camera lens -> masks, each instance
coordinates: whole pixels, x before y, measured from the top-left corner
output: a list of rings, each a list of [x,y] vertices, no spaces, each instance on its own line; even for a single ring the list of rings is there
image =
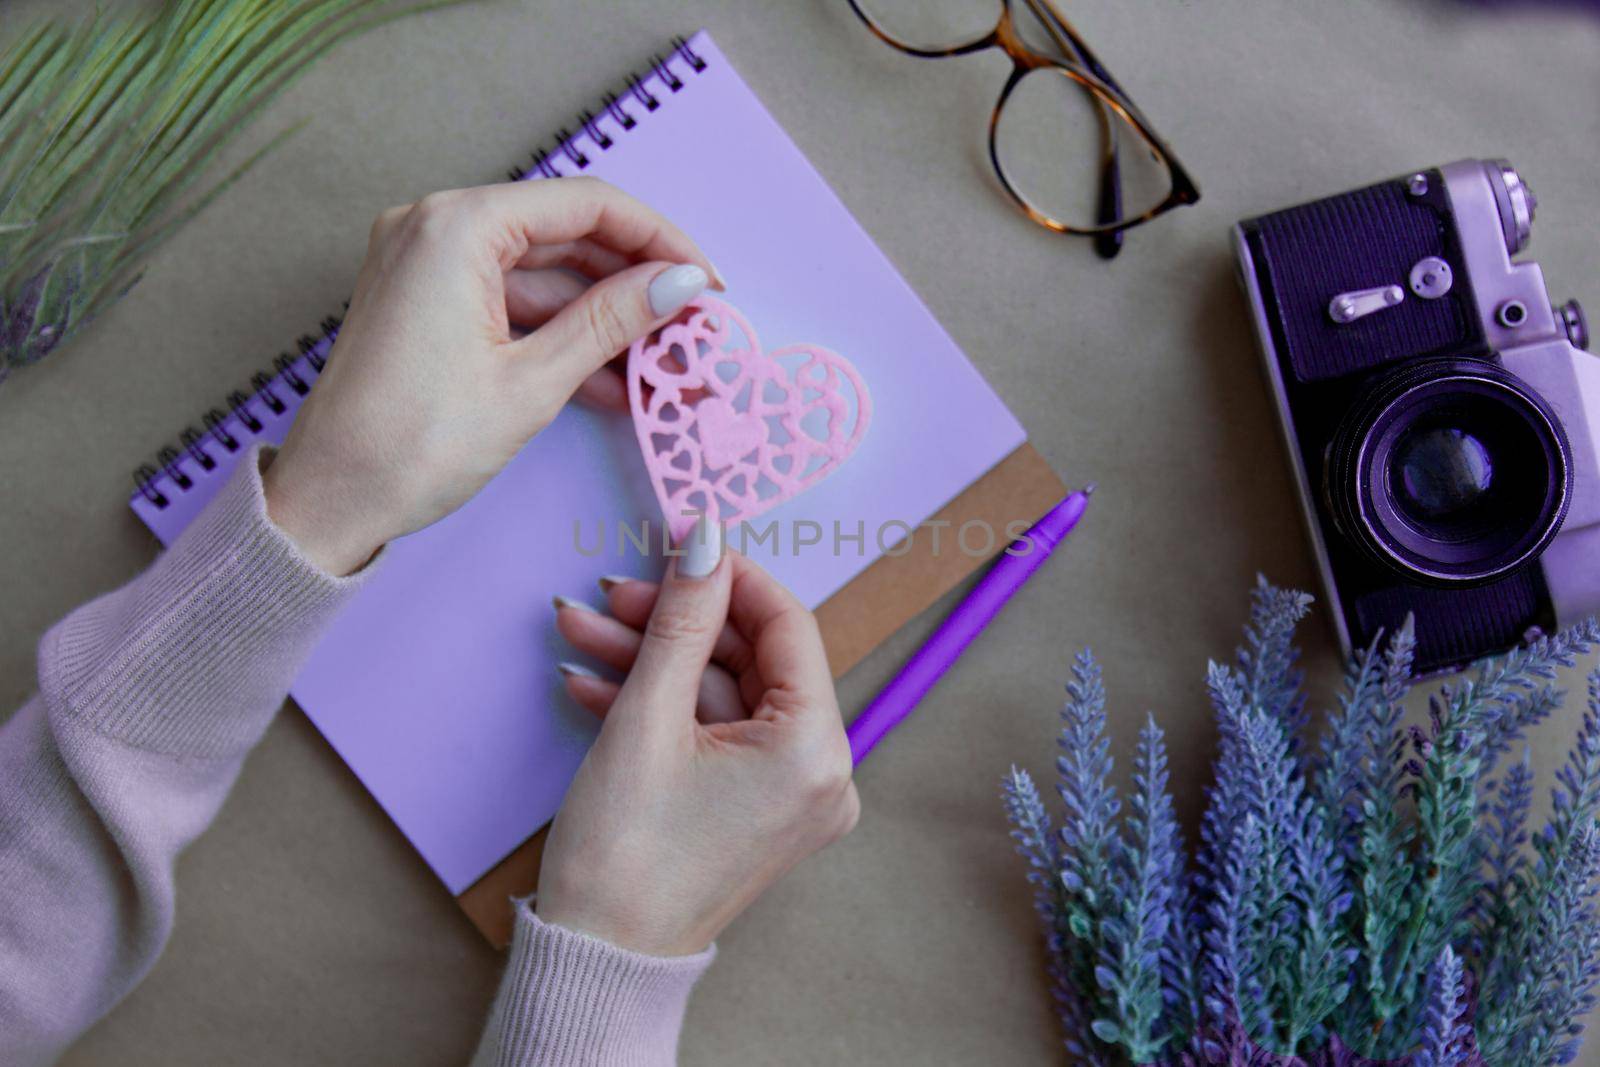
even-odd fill
[[[1478,510],[1490,499],[1493,479],[1493,461],[1489,446],[1468,431],[1451,425],[1408,430],[1396,445],[1391,471],[1392,492],[1402,512],[1419,524],[1439,523],[1454,520]]]
[[[1442,359],[1414,362],[1371,384],[1349,411],[1329,450],[1326,492],[1336,525],[1365,555],[1413,581],[1442,586],[1476,585],[1497,578],[1536,557],[1560,528],[1571,492],[1569,447],[1558,420],[1541,397],[1499,365],[1476,359]]]

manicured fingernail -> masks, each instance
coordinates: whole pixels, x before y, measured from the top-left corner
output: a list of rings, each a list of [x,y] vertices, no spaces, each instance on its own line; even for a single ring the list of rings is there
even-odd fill
[[[564,608],[570,608],[596,614],[596,610],[591,605],[563,595],[557,595],[552,598],[553,607],[558,611]]]
[[[702,268],[692,264],[682,264],[665,269],[650,282],[648,289],[648,300],[652,313],[658,317],[665,316],[676,312],[705,290],[710,280]]]
[[[592,678],[599,677],[595,672],[581,665],[568,662],[561,662],[557,664],[557,671],[565,678],[571,677]]]
[[[598,585],[602,591],[608,593],[613,589],[636,579],[627,576],[613,575],[603,575],[598,580]]]
[[[684,554],[678,560],[678,576],[696,579],[705,578],[715,571],[723,555],[723,531],[721,525],[702,515],[680,547]]]
[[[711,261],[708,256],[707,261],[711,268],[711,276],[712,284],[719,290],[726,290],[726,279],[724,274],[720,270],[715,262]]]

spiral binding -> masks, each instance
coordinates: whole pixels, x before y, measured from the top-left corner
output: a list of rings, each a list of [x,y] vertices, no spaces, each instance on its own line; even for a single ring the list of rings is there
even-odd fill
[[[176,444],[161,448],[153,463],[142,464],[133,472],[137,493],[156,508],[165,508],[172,502],[163,489],[162,480],[186,493],[195,483],[178,463],[187,454],[204,472],[216,469],[217,461],[208,444],[234,454],[249,445],[230,424],[257,435],[265,426],[248,407],[252,398],[276,415],[288,411],[289,396],[304,397],[326,364],[325,356],[338,332],[343,318],[331,315],[321,321],[319,333],[303,335],[297,341],[299,356],[285,352],[275,357],[272,367],[252,374],[249,391],[233,390],[226,399],[227,410],[214,406],[180,433]],[[534,152],[529,166],[508,172],[513,182],[534,176],[559,177],[587,169],[594,153],[608,150],[616,144],[615,136],[606,132],[599,120],[608,117],[626,134],[639,124],[633,105],[652,113],[660,107],[663,98],[646,83],[652,77],[672,95],[682,90],[686,82],[672,62],[679,59],[690,73],[699,74],[708,64],[683,36],[675,36],[669,53],[653,55],[646,71],[629,73],[620,92],[606,92],[598,109],[580,111],[573,127],[559,127],[550,147]],[[297,368],[302,357],[314,373],[309,378]]]
[[[271,370],[258,371],[250,377],[250,391],[236,390],[226,396],[227,411],[215,406],[202,415],[199,426],[191,424],[180,432],[177,445],[162,447],[152,463],[141,464],[134,472],[135,490],[156,508],[165,508],[172,502],[159,483],[163,476],[177,490],[186,492],[194,487],[194,481],[177,462],[186,454],[207,473],[217,467],[216,455],[207,446],[219,447],[230,454],[247,447],[247,443],[230,424],[256,435],[266,427],[248,406],[252,398],[273,414],[282,414],[288,410],[287,394],[306,395],[315,377],[309,379],[297,366],[298,358],[286,352],[276,356]],[[325,341],[331,346],[343,319],[331,315],[321,322],[319,335],[304,335],[298,339],[299,352],[314,372],[320,372],[326,361],[318,351]]]
[[[598,109],[580,111],[573,127],[559,127],[550,146],[534,152],[528,166],[507,172],[513,182],[534,176],[559,177],[583,171],[591,164],[593,152],[609,150],[617,139],[601,127],[597,119],[608,117],[625,133],[637,127],[638,119],[633,107],[652,113],[662,105],[660,90],[652,90],[649,80],[653,77],[670,95],[681,91],[687,82],[672,62],[677,59],[692,74],[706,70],[707,62],[683,36],[673,37],[671,51],[653,55],[648,69],[628,73],[620,92],[606,92]]]

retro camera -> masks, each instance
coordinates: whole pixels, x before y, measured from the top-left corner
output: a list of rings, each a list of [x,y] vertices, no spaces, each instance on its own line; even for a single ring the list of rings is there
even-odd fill
[[[1534,194],[1507,161],[1464,160],[1243,221],[1235,229],[1235,249],[1326,593],[1345,654],[1415,614],[1419,673],[1460,666],[1600,610],[1600,362],[1582,352],[1589,338],[1579,304],[1551,305],[1538,264],[1512,260],[1527,247],[1535,209]]]

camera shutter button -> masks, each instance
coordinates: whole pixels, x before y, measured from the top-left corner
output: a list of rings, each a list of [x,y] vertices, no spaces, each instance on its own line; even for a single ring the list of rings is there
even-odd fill
[[[1409,277],[1410,287],[1416,295],[1425,299],[1437,299],[1446,295],[1452,287],[1453,277],[1450,265],[1441,258],[1429,256],[1420,260],[1412,267]]]

